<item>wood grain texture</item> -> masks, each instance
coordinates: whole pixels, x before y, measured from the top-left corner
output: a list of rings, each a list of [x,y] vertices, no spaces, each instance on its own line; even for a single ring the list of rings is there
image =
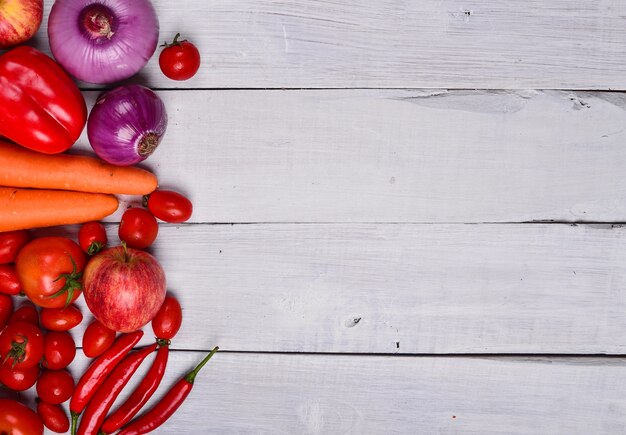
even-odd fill
[[[163,0],[153,0],[160,20],[160,41],[171,40],[178,31],[199,46],[204,64],[197,76],[186,82],[172,82],[159,73],[156,55],[136,80],[156,87],[266,88],[391,87],[540,89],[626,89],[626,3],[620,0],[499,0],[477,1],[445,0],[399,1],[383,0],[277,1],[273,0],[213,1],[181,0],[174,3]],[[46,14],[36,44],[48,51],[46,28],[48,10],[53,2],[45,2]]]
[[[626,431],[626,415],[622,398],[626,393],[626,360],[566,359],[526,359],[416,358],[308,355],[251,355],[218,353],[201,372],[187,401],[167,423],[155,433],[204,434],[370,434],[375,435],[419,433],[466,434],[617,434]],[[200,361],[204,352],[175,352],[171,356],[163,383],[157,393],[157,397]],[[74,374],[81,373],[85,365],[84,359],[79,358],[73,365]]]
[[[625,354],[626,313],[626,228],[609,226],[536,224],[528,225],[360,225],[281,224],[277,225],[201,225],[163,226],[152,251],[166,270],[169,291],[179,298],[185,313],[182,327],[172,346],[177,349],[204,349],[208,343],[218,343],[223,350],[284,352],[395,353],[506,353]],[[117,244],[116,226],[110,226],[109,240]],[[79,338],[86,323],[75,332]]]
[[[626,221],[626,182],[622,176],[626,159],[626,99],[624,94],[550,91],[501,92],[497,91],[347,91],[161,91],[171,121],[162,144],[144,164],[156,172],[162,186],[180,190],[192,197],[195,207],[193,222],[501,222],[541,220],[587,221]],[[90,108],[98,93],[86,93]],[[90,149],[83,133],[79,147]]]

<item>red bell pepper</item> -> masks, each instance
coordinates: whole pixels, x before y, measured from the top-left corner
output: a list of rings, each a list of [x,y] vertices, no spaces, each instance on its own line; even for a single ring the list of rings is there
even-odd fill
[[[0,56],[0,134],[22,146],[44,153],[53,154],[65,151],[75,143],[84,128],[87,117],[86,103],[76,84],[64,70],[50,57],[32,47],[20,46]]]

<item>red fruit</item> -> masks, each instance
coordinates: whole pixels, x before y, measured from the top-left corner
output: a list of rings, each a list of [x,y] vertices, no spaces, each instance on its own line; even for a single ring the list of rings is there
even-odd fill
[[[44,401],[53,404],[59,404],[68,400],[72,395],[74,388],[74,380],[70,373],[66,370],[44,370],[37,382],[36,389],[38,396]]]
[[[0,434],[19,434],[38,435],[43,434],[43,423],[37,414],[32,410],[18,401],[9,399],[0,398]]]
[[[83,351],[86,356],[92,358],[99,356],[111,346],[115,340],[116,336],[116,332],[104,326],[95,318],[88,326],[84,332],[82,341]]]
[[[39,400],[37,404],[37,413],[42,420],[44,425],[50,430],[57,433],[67,433],[70,428],[69,418],[61,405],[55,405]]]
[[[166,296],[163,304],[152,321],[151,326],[157,339],[171,340],[179,330],[182,323],[182,310],[179,302],[173,296]]]
[[[80,324],[83,318],[82,314],[78,308],[74,305],[70,305],[63,308],[43,308],[40,314],[42,327],[52,331],[66,331],[71,329]]]
[[[31,238],[30,233],[26,230],[18,230],[16,231],[0,232],[0,264],[4,264],[14,262],[21,248],[29,242]]]
[[[5,0],[0,3],[0,48],[5,48],[23,43],[31,38],[37,31],[41,24],[43,16],[43,0]]]
[[[44,345],[43,366],[52,370],[58,370],[66,368],[74,359],[76,352],[76,348],[75,343],[70,333],[66,332],[51,331],[46,334],[44,341]]]
[[[22,287],[17,275],[14,264],[0,264],[0,293],[11,295],[18,295],[22,291]]]
[[[21,369],[17,367],[13,368],[8,364],[0,365],[0,384],[14,391],[24,391],[32,387],[37,381],[40,371],[39,364],[25,369]]]
[[[13,313],[13,301],[11,296],[3,294],[0,294],[0,334],[4,328],[7,324]]]
[[[145,249],[155,241],[158,234],[158,224],[155,217],[147,210],[140,208],[129,208],[123,215],[119,224],[118,233],[120,239],[130,247],[138,249]]]
[[[20,321],[30,323],[38,327],[39,325],[39,314],[34,304],[31,301],[27,300],[20,304],[19,308],[14,312],[9,321],[9,323]]]
[[[120,332],[129,332],[134,331],[142,327],[152,320],[162,305],[166,294],[166,281],[164,272],[158,261],[147,252],[121,246],[106,250],[93,257],[84,270],[83,278],[84,296],[89,309],[102,324],[112,330]]]

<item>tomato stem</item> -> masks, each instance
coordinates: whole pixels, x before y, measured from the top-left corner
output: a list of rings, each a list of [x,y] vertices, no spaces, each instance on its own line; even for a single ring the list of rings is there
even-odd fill
[[[89,246],[87,250],[88,255],[92,256],[99,252],[103,247],[103,243],[102,243],[98,241],[93,241]]]
[[[74,260],[70,254],[68,254],[73,267],[71,272],[69,273],[60,274],[53,282],[59,281],[60,279],[65,278],[65,284],[60,290],[53,294],[48,297],[53,298],[63,295],[65,292],[66,298],[65,307],[69,306],[72,301],[75,292],[82,290],[82,285],[80,281],[82,277],[82,272],[77,272],[77,266]]]
[[[168,48],[171,47],[178,45],[180,46],[183,42],[187,42],[187,40],[185,40],[179,41],[178,38],[180,37],[180,33],[177,33],[174,38],[172,43],[171,44],[166,41],[165,42],[165,43],[160,46]]]
[[[196,368],[187,374],[184,379],[191,384],[193,384],[196,376],[198,373],[211,358],[211,357],[220,349],[216,346],[196,367]]]
[[[28,338],[21,334],[16,335],[24,340],[20,342],[13,340],[11,343],[11,349],[7,353],[3,361],[3,365],[9,358],[13,358],[12,368],[16,367],[16,364],[20,363],[25,359],[26,355],[26,346],[28,342]]]

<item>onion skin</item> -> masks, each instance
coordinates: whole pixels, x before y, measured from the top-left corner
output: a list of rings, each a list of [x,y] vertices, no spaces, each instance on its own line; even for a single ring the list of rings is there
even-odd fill
[[[158,312],[166,296],[166,281],[164,271],[156,259],[147,252],[126,247],[118,246],[98,253],[88,263],[83,273],[83,293],[88,307],[98,321],[111,330],[122,332],[131,332],[139,329],[151,321]]]
[[[97,155],[103,160],[111,164],[121,166],[134,165],[144,160],[151,155],[160,143],[167,127],[167,115],[165,106],[156,93],[146,87],[139,85],[130,84],[118,87],[106,93],[99,97],[89,116],[87,124],[87,131],[90,144]]]
[[[159,24],[156,12],[149,0],[55,0],[48,19],[48,34],[51,51],[58,62],[74,77],[85,82],[97,84],[105,84],[117,82],[131,77],[142,69],[155,52],[158,42]]]

